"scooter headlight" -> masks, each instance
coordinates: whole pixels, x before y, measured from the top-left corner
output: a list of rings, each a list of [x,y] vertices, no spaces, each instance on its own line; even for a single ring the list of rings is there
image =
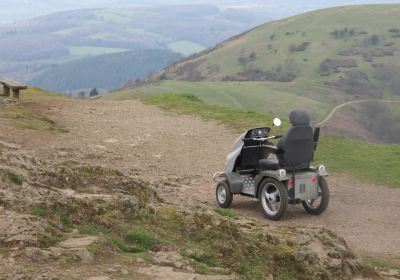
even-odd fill
[[[286,170],[282,169],[280,169],[276,172],[278,172],[279,177],[283,178],[286,177],[287,173],[286,174]]]
[[[318,173],[322,173],[322,174],[326,173],[326,167],[323,165],[319,165],[318,168]]]

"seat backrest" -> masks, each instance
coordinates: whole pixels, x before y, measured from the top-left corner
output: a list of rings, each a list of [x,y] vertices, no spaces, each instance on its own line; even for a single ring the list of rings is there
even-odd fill
[[[313,131],[309,123],[310,121],[307,112],[297,110],[290,113],[290,120],[293,126],[289,130],[287,134],[282,138],[278,144],[278,148],[282,151],[278,156],[280,166],[288,170],[296,170],[308,168],[313,158],[314,152],[314,138]]]

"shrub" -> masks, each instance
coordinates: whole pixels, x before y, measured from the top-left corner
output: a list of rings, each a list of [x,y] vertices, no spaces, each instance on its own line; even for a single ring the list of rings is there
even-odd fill
[[[365,46],[372,46],[370,45],[374,46],[379,45],[380,41],[380,37],[378,35],[374,34],[375,35],[372,35],[364,39],[364,42],[363,42]]]
[[[298,45],[293,44],[289,46],[289,51],[292,52],[298,52],[306,50],[306,49],[310,44],[310,42],[304,42]]]

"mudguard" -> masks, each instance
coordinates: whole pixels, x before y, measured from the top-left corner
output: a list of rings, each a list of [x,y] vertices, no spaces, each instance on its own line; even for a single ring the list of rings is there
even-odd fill
[[[228,183],[229,186],[232,193],[235,194],[239,194],[242,192],[243,186],[242,178],[241,178],[240,174],[239,174],[235,172],[227,172],[225,173],[221,173],[219,177],[221,177],[225,178]]]

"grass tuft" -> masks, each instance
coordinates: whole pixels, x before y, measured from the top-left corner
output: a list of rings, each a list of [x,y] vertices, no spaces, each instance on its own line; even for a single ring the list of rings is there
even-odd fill
[[[73,225],[68,214],[64,213],[61,213],[60,216],[60,220],[63,225],[68,228],[73,228]]]
[[[79,227],[79,232],[82,234],[93,234],[106,233],[110,233],[111,231],[111,229],[107,228],[106,227],[94,224],[86,224]]]
[[[33,207],[31,210],[31,214],[35,216],[41,217],[45,217],[48,216],[48,212],[46,208],[42,207]]]
[[[129,232],[125,234],[125,239],[129,242],[135,244],[141,248],[145,250],[149,250],[153,245],[161,243],[160,240],[144,232]]]
[[[149,251],[154,245],[163,243],[160,240],[147,233],[139,231],[129,231],[124,236],[124,241],[120,240],[122,239],[114,238],[112,239],[112,243],[118,248],[122,251],[128,253],[141,253]]]
[[[236,216],[236,212],[235,211],[231,209],[217,208],[213,210],[220,215],[225,217],[234,218]]]
[[[9,179],[14,183],[18,185],[23,185],[21,184],[27,180],[23,175],[16,173],[18,172],[13,171],[9,171],[7,175],[8,175]]]

